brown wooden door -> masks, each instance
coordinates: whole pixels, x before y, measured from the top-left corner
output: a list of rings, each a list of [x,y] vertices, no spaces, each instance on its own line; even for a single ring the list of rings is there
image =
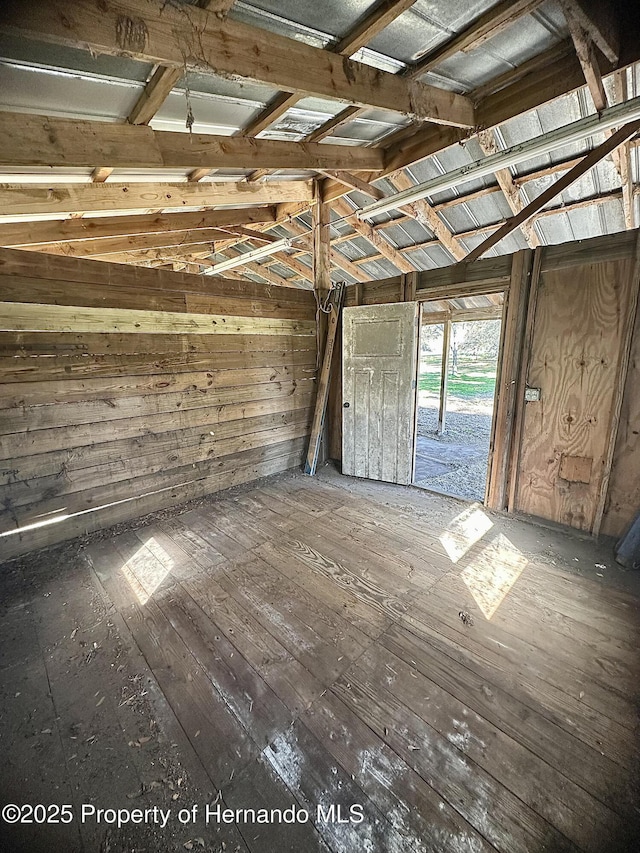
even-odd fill
[[[346,308],[343,312],[343,434],[342,469],[344,474],[402,484],[411,484],[413,474],[418,335],[418,303],[411,302]]]
[[[527,372],[527,386],[541,389],[541,400],[525,403],[522,438],[519,459],[515,508],[522,512],[588,531],[593,529],[602,499],[603,479],[612,432],[612,421],[624,333],[628,318],[624,309],[629,303],[633,259],[544,271],[539,280],[532,343]]]

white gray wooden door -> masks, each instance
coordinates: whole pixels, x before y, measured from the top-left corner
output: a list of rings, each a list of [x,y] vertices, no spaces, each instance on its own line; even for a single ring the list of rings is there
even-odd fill
[[[401,484],[411,484],[413,474],[418,335],[418,304],[414,302],[344,308],[343,313],[343,431],[342,468],[343,474]]]

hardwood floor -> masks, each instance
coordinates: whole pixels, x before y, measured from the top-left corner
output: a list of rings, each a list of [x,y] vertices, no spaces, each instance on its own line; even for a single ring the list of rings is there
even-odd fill
[[[640,847],[638,784],[638,724],[640,604],[634,577],[616,585],[612,563],[603,569],[591,543],[487,514],[481,508],[414,491],[324,474],[315,479],[288,474],[205,501],[183,513],[161,513],[147,523],[23,559],[5,566],[2,631],[2,733],[6,756],[3,799],[13,802],[70,802],[75,806],[172,809],[166,829],[153,824],[116,826],[89,820],[46,830],[28,826],[7,836],[12,849],[126,850],[325,851],[401,851],[533,853],[540,851],[637,851]],[[304,823],[203,822],[207,802],[229,809],[306,809],[310,817]],[[176,814],[199,803],[198,819],[180,823]]]

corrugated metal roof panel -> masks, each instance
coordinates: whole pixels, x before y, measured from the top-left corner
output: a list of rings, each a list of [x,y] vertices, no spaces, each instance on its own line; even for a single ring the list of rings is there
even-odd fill
[[[312,33],[322,33],[338,38],[351,29],[357,21],[375,5],[375,0],[324,0],[320,3],[302,3],[297,0],[253,0],[249,3],[238,0],[231,9],[230,17],[252,23],[284,35],[296,34],[307,29]]]
[[[144,84],[62,70],[40,69],[27,65],[0,60],[0,109],[19,112],[42,114],[67,118],[104,121],[124,121],[138,99]]]
[[[22,64],[26,63],[45,68],[66,70],[125,81],[144,83],[150,75],[153,68],[151,64],[124,57],[118,57],[105,54],[93,54],[87,51],[66,46],[28,40],[6,34],[0,34],[0,58]]]
[[[371,47],[378,51],[409,63],[413,63],[467,27],[485,11],[497,1],[487,3],[482,0],[453,0],[444,4],[438,4],[428,0],[419,0],[411,8],[382,31],[371,43]]]

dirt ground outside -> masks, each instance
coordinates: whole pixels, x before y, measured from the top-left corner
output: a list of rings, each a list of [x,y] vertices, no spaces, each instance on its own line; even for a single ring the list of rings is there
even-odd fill
[[[438,417],[438,398],[429,393],[420,391],[419,398],[417,428],[415,485],[442,493],[472,500],[482,501],[484,497],[493,405],[493,395],[472,399],[449,398],[447,408],[446,429],[443,435],[437,435]]]

